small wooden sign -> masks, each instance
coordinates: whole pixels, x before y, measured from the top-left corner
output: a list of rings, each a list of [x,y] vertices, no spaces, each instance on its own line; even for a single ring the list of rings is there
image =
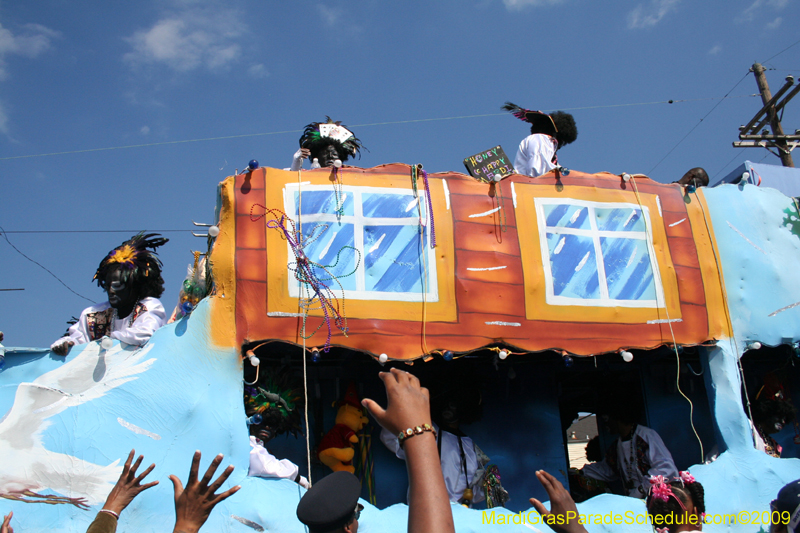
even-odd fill
[[[502,177],[515,172],[512,163],[507,156],[500,145],[466,158],[463,161],[470,175],[481,181],[493,182],[495,174],[499,173]]]

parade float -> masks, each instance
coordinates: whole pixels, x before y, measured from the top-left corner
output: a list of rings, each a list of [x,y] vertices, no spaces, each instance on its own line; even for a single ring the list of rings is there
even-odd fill
[[[348,167],[293,171],[254,167],[219,184],[217,222],[209,233],[208,296],[184,308],[143,347],[95,342],[73,347],[66,359],[44,350],[7,349],[0,390],[1,494],[20,531],[84,531],[114,484],[131,447],[157,465],[151,477],[162,482],[133,501],[120,520],[120,530],[165,531],[174,517],[169,473],[184,477],[194,450],[203,451],[203,467],[219,452],[237,469],[225,485],[243,488],[216,508],[205,528],[210,531],[305,531],[293,512],[305,489],[292,481],[247,477],[249,448],[243,389],[263,369],[287,367],[299,383],[304,400],[303,436],[271,440],[270,453],[293,460],[312,481],[331,472],[315,456],[320,440],[337,418],[337,402],[353,383],[359,397],[386,401],[378,373],[393,365],[416,373],[427,386],[469,387],[481,392],[482,417],[465,428],[497,467],[510,499],[489,524],[483,510],[452,506],[457,531],[548,531],[531,510],[528,497],[547,498],[532,472],[543,468],[568,485],[567,428],[579,412],[593,413],[609,390],[620,389],[637,398],[646,425],[658,431],[681,470],[690,469],[706,490],[706,512],[729,517],[729,524],[707,524],[704,531],[758,531],[758,518],[784,484],[800,477],[800,450],[792,425],[775,436],[785,450],[780,460],[756,450],[747,412],[749,397],[769,372],[779,372],[788,397],[800,397],[800,373],[794,368],[800,332],[800,217],[795,199],[745,180],[706,189],[658,183],[642,175],[556,171],[535,179],[491,167],[481,179],[455,172],[427,174],[421,165],[390,164],[369,169]],[[363,482],[361,532],[406,532],[405,465],[379,443],[375,421],[368,421],[355,446],[354,469]],[[631,523],[587,523],[588,531],[651,531],[642,500],[603,493],[578,504],[582,515],[633,517]]]

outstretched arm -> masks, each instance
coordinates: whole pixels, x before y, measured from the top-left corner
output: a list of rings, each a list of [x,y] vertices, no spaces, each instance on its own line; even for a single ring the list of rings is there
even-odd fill
[[[409,506],[408,531],[416,533],[441,533],[454,532],[454,526],[450,504],[443,477],[434,434],[427,431],[406,439],[403,444],[409,479]],[[401,431],[431,423],[429,394],[427,389],[420,386],[419,380],[411,374],[392,368],[390,372],[383,372],[379,374],[385,385],[389,404],[385,410],[372,400],[366,398],[362,403],[382,427],[396,435]]]
[[[168,476],[174,486],[176,521],[173,533],[196,533],[207,520],[212,510],[217,504],[231,496],[240,489],[238,485],[220,494],[214,494],[227,479],[234,470],[234,466],[228,466],[224,471],[214,482],[210,481],[223,458],[222,454],[217,455],[212,462],[201,480],[197,480],[201,451],[196,451],[193,458],[189,476],[185,489],[179,478],[174,475]]]

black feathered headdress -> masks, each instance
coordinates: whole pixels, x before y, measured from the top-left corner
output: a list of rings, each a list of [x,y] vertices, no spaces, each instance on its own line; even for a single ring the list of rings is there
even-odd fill
[[[299,144],[301,148],[314,149],[316,145],[332,144],[335,145],[340,154],[344,154],[343,160],[347,160],[348,157],[360,156],[360,150],[364,147],[359,139],[354,136],[349,130],[338,121],[334,122],[329,116],[326,116],[327,122],[314,122],[306,126],[299,140]],[[327,125],[338,126],[345,129],[350,135],[346,138],[342,140],[329,136],[325,136],[321,131],[320,125]]]
[[[245,384],[244,391],[245,410],[247,415],[260,414],[262,418],[262,425],[270,427],[276,436],[285,433],[290,433],[297,438],[298,433],[302,435],[302,425],[301,412],[305,408],[301,389],[294,387],[290,370],[286,366],[276,370],[270,370],[263,372],[258,382],[251,385]]]
[[[162,285],[161,273],[162,263],[155,253],[155,249],[167,243],[169,239],[161,237],[158,233],[146,234],[141,232],[109,252],[101,262],[93,278],[101,288],[106,289],[106,278],[112,268],[120,268],[125,282],[132,280],[136,284],[146,283],[153,284],[160,280]],[[160,296],[160,291],[155,297]]]
[[[506,102],[501,109],[511,112],[515,117],[532,125],[532,133],[539,133],[548,135],[555,137],[558,130],[554,122],[550,116],[539,111],[534,111],[522,108],[510,102]]]

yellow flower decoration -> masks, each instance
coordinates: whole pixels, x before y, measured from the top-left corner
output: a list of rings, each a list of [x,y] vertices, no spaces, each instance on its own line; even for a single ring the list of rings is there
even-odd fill
[[[117,249],[115,253],[109,257],[108,263],[132,263],[136,255],[136,250],[131,246],[127,244]]]

